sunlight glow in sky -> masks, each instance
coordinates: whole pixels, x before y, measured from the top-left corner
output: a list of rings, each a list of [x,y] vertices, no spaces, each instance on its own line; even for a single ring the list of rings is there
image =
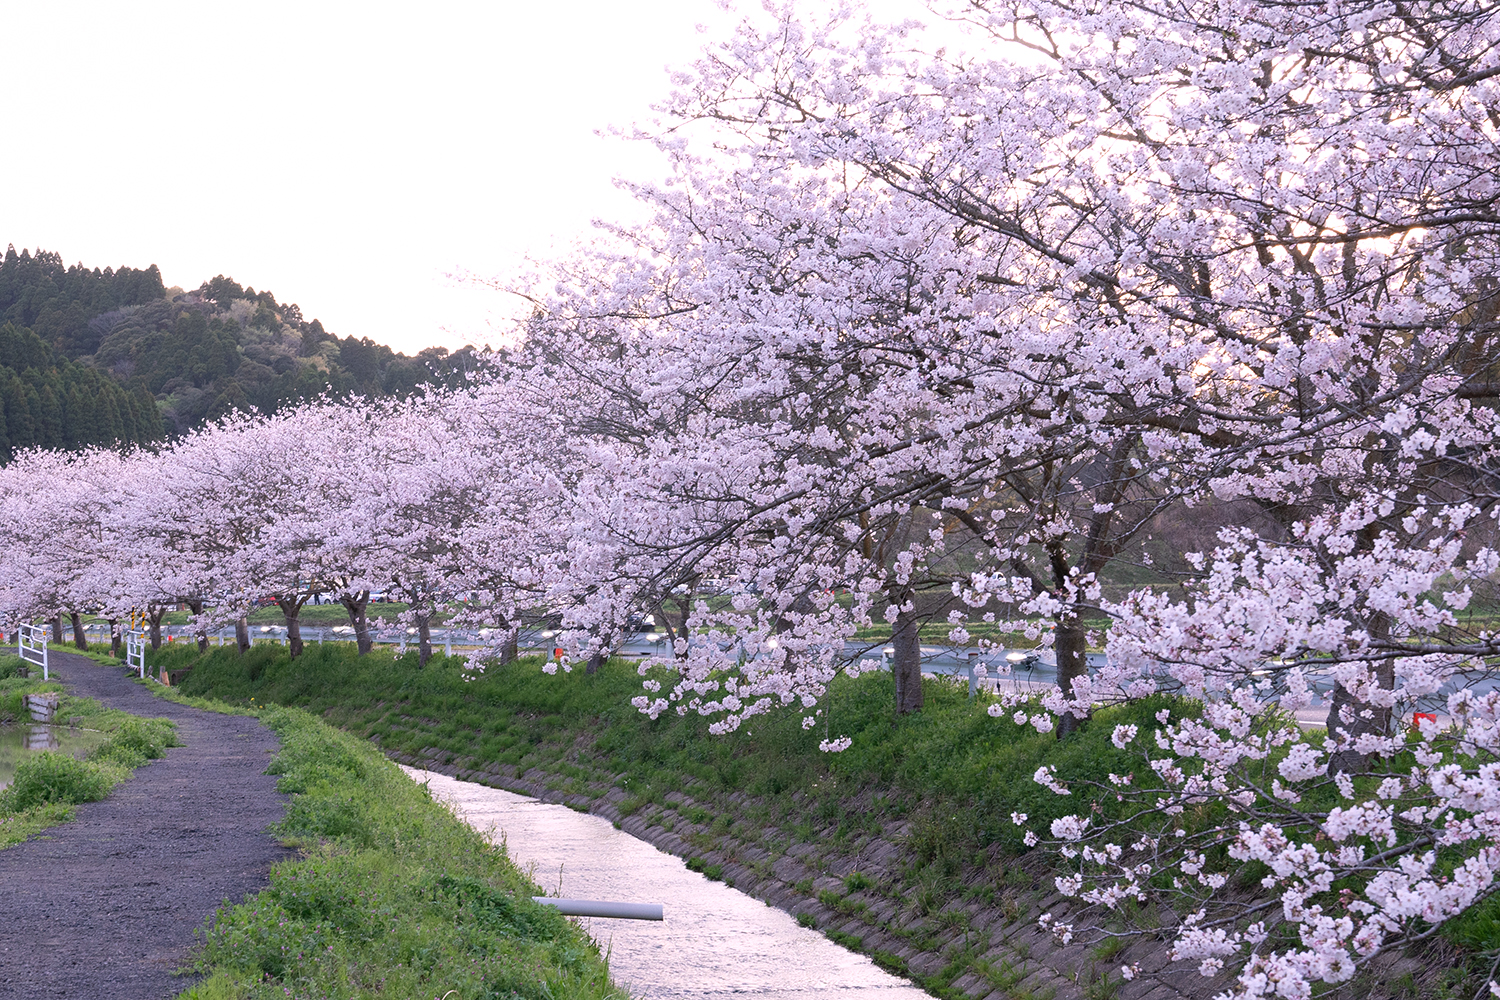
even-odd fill
[[[500,292],[455,286],[445,273],[503,274],[526,255],[545,257],[588,235],[591,218],[626,218],[638,209],[611,184],[613,176],[651,177],[660,170],[649,149],[594,135],[598,128],[648,119],[650,104],[668,88],[664,66],[688,63],[703,41],[694,24],[727,19],[709,0],[574,3],[444,2],[415,5],[327,3],[202,4],[147,1],[141,4],[53,3],[0,6],[0,37],[6,38],[8,154],[0,165],[0,244],[49,249],[93,267],[159,264],[167,283],[191,288],[221,272],[300,306],[335,334],[367,336],[405,351],[491,339],[484,316],[516,308]]]
[[[446,0],[418,5],[288,2],[229,4],[152,0],[134,4],[51,0],[44,4],[0,4],[0,37],[6,38],[6,155],[0,163],[0,244],[51,250],[92,267],[160,265],[166,283],[191,289],[220,272],[293,303],[334,333],[369,337],[404,351],[498,340],[491,325],[521,311],[519,299],[449,278],[455,272],[505,278],[528,256],[545,260],[590,237],[592,219],[639,219],[642,210],[612,179],[660,177],[660,159],[643,145],[597,135],[598,130],[651,120],[650,106],[668,90],[667,66],[684,67],[742,17],[709,0],[576,0],[570,3]],[[919,0],[877,0],[869,5],[887,20],[926,16]],[[744,13],[760,14],[755,0],[742,0]]]

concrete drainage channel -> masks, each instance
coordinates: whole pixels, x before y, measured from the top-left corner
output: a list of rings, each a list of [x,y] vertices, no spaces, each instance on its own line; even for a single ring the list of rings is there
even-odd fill
[[[457,814],[498,843],[551,894],[537,900],[583,918],[632,917],[588,923],[591,933],[610,957],[611,974],[635,996],[647,1000],[686,1000],[732,993],[765,1000],[802,1000],[813,995],[831,995],[852,1000],[920,1000],[928,994],[879,968],[865,956],[845,950],[783,912],[687,868],[683,861],[617,829],[606,819],[506,791],[405,766],[412,779],[428,783],[435,797],[452,804]],[[626,901],[601,905],[583,897]],[[584,912],[591,904],[612,912]]]

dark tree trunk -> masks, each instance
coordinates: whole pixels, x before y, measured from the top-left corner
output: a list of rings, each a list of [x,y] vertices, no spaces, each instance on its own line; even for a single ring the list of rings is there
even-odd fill
[[[368,625],[367,608],[371,593],[367,590],[354,594],[344,593],[338,598],[346,610],[351,624],[355,632],[358,652],[361,656],[369,653],[373,647]]]
[[[300,656],[303,651],[303,643],[300,630],[300,610],[305,600],[301,595],[278,599],[277,603],[283,613],[287,632],[287,640],[290,657],[294,659]]]
[[[1057,664],[1058,684],[1065,696],[1071,698],[1075,679],[1086,676],[1088,672],[1086,642],[1086,633],[1076,618],[1069,618],[1058,622],[1055,631],[1054,648]],[[1065,713],[1058,718],[1057,735],[1060,739],[1078,730],[1081,720],[1070,713]]]
[[[117,658],[120,656],[121,640],[121,627],[118,619],[109,619],[111,638],[111,655]]]
[[[148,614],[148,621],[150,645],[153,651],[160,648],[162,638],[161,629],[161,624],[166,612],[165,607],[157,607],[150,610]]]
[[[247,619],[245,617],[241,617],[235,622],[236,642],[238,650],[242,655],[249,650],[251,646],[250,637]]]
[[[508,625],[505,628],[505,635],[500,645],[499,652],[499,662],[501,666],[516,660],[519,654],[518,644],[519,628]]]
[[[600,650],[591,654],[586,662],[585,675],[594,675],[598,673],[608,656],[608,652],[604,650]]]
[[[207,651],[209,644],[209,639],[205,631],[198,627],[196,617],[202,614],[203,608],[203,601],[199,600],[190,600],[186,602],[190,610],[195,617],[195,628],[196,632],[198,649],[202,653]]]
[[[88,644],[82,621],[81,616],[78,612],[71,612],[70,615],[74,638],[75,647],[81,650],[88,650]]]
[[[59,613],[52,618],[51,626],[52,630],[52,644],[61,645],[64,641],[63,627],[62,622],[62,615]]]
[[[430,628],[431,612],[425,609],[414,612],[419,642],[419,667],[425,668],[432,655],[432,649],[430,637]]]
[[[923,695],[919,625],[918,617],[914,608],[909,611],[903,611],[899,613],[893,629],[892,642],[894,653],[892,668],[895,686],[896,711],[899,716],[919,711],[923,708]],[[902,595],[901,600],[903,604],[909,595]]]
[[[677,604],[675,620],[668,603],[666,599],[660,604],[659,609],[666,633],[668,643],[672,646],[675,659],[686,659],[686,653],[676,653],[676,641],[680,638],[687,638],[688,622],[694,602],[697,587],[701,581],[701,575],[694,574],[687,582],[687,591],[672,598]]]

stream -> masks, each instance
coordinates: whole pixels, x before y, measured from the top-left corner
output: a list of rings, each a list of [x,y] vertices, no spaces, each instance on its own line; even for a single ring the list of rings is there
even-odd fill
[[[552,896],[665,905],[664,922],[601,919],[581,920],[609,958],[610,974],[638,1000],[683,1000],[731,995],[768,1000],[797,1000],[826,995],[845,1000],[926,1000],[928,994],[814,931],[800,927],[790,915],[686,868],[684,861],[614,828],[608,820],[498,789],[404,766],[415,781],[428,782],[434,797],[452,804],[459,817],[507,847],[510,857]]]

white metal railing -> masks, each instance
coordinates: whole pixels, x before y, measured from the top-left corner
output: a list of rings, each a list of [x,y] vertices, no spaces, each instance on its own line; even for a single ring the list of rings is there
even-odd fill
[[[126,633],[126,660],[127,666],[137,669],[139,678],[145,679],[146,674],[145,653],[147,637],[144,632],[131,630]]]
[[[47,636],[47,628],[43,626],[22,623],[18,630],[18,654],[25,661],[42,667],[44,680],[49,679]]]

